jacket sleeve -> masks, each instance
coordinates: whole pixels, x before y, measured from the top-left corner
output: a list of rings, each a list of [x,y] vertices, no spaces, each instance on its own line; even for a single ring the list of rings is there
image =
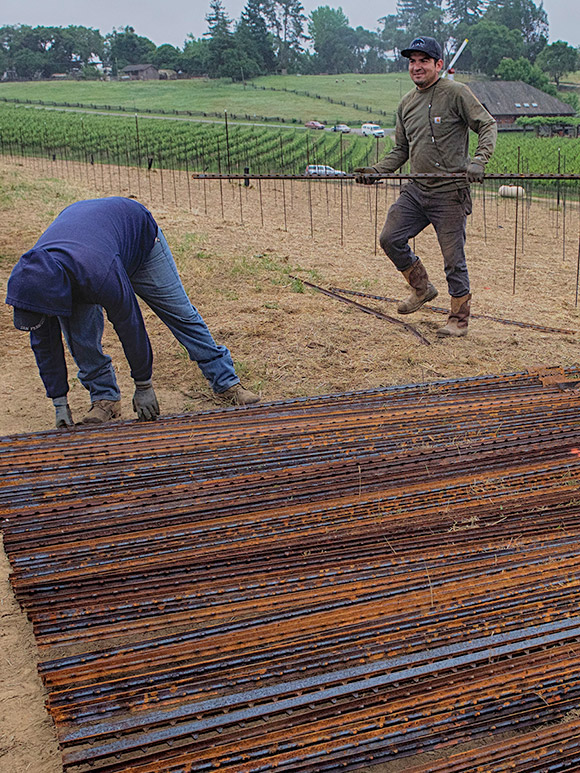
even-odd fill
[[[66,395],[69,390],[67,371],[60,325],[57,317],[48,317],[43,325],[30,333],[30,342],[34,353],[40,376],[45,387],[46,393],[49,398],[56,398]]]
[[[474,154],[473,159],[484,165],[488,162],[495,148],[497,137],[497,124],[495,120],[491,115],[475,96],[467,86],[462,91],[459,107],[460,112],[470,129],[478,134],[478,141],[477,148]]]
[[[372,166],[379,173],[388,173],[393,172],[400,168],[409,159],[409,143],[404,128],[401,113],[401,108],[400,104],[397,113],[395,135],[395,144],[391,151],[382,159]]]
[[[138,301],[127,274],[123,267],[114,262],[95,300],[102,305],[119,338],[131,370],[131,377],[137,381],[145,381],[150,379],[152,375],[153,353]]]

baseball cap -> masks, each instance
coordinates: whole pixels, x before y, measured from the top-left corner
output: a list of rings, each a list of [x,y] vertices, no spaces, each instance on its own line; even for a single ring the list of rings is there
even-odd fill
[[[36,312],[22,309],[14,307],[13,318],[15,328],[22,331],[30,331],[38,329],[46,321],[46,315]]]
[[[426,54],[437,61],[443,58],[443,53],[440,44],[433,37],[416,37],[406,49],[401,51],[402,56],[409,58],[413,52],[421,52]]]

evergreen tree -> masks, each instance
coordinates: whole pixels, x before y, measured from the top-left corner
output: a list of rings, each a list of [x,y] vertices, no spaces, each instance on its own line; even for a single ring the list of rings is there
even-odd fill
[[[263,4],[264,15],[267,21],[268,28],[274,36],[275,41],[274,46],[279,68],[283,70],[295,69],[303,49],[301,44],[304,39],[304,25],[306,20],[300,0],[265,0]]]
[[[511,30],[516,30],[520,32],[524,41],[525,55],[533,62],[547,43],[549,30],[548,18],[541,2],[538,8],[532,0],[490,0],[484,19],[503,25]]]
[[[239,28],[243,25],[244,30],[239,30],[252,47],[254,57],[260,65],[261,74],[276,72],[276,59],[272,37],[268,31],[264,9],[266,5],[262,0],[248,0],[241,16]]]
[[[466,25],[470,25],[475,23],[480,20],[487,6],[487,0],[447,0],[446,6],[449,19],[452,24],[457,25],[461,24]]]
[[[235,64],[235,54],[232,62],[234,43],[233,33],[231,31],[231,21],[227,15],[221,0],[210,0],[210,12],[206,17],[209,32],[205,33],[208,38],[207,74],[212,78],[227,77],[230,73],[232,64]]]

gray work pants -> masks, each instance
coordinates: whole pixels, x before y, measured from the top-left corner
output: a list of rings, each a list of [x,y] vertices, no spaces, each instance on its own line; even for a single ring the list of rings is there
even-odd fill
[[[448,285],[449,294],[454,297],[461,297],[470,292],[469,279],[465,256],[466,218],[472,208],[469,188],[432,192],[426,192],[411,182],[404,186],[398,199],[389,209],[386,221],[380,236],[381,247],[399,271],[404,271],[418,259],[407,242],[430,224],[434,226],[444,261],[444,268]]]

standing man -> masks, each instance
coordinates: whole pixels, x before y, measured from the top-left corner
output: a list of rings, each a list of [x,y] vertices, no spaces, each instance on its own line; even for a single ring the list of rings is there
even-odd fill
[[[417,37],[401,54],[409,59],[409,74],[416,87],[405,95],[398,106],[394,147],[377,165],[355,169],[357,182],[370,185],[378,179],[372,175],[394,172],[410,159],[411,174],[462,173],[464,178],[419,179],[405,184],[398,199],[390,208],[380,238],[381,246],[411,287],[411,295],[397,306],[400,314],[413,313],[439,293],[429,280],[425,266],[407,243],[431,223],[434,227],[443,256],[451,307],[447,323],[436,332],[440,336],[463,336],[467,334],[471,295],[464,249],[466,234],[466,218],[472,209],[469,185],[475,182],[483,183],[485,166],[494,149],[497,135],[496,122],[466,86],[456,81],[442,79],[443,55],[439,43],[431,37]],[[468,156],[469,128],[478,134],[478,144],[473,159]]]
[[[186,349],[192,361],[196,361],[215,393],[232,404],[245,405],[258,402],[259,396],[242,387],[227,347],[216,344],[202,317],[191,303],[182,285],[170,250],[151,213],[137,201],[120,197],[78,201],[63,210],[31,249],[20,258],[9,278],[6,302],[14,307],[14,324],[17,329],[30,332],[30,341],[47,394],[56,408],[56,427],[72,426],[73,422],[67,399],[69,387],[61,333],[79,369],[78,378],[90,395],[91,407],[81,423],[96,424],[120,417],[120,394],[110,356],[103,353],[101,342],[104,327],[103,308],[119,337],[135,383],[133,408],[140,420],[154,420],[160,413],[152,382],[152,350],[136,295],[144,300]]]

